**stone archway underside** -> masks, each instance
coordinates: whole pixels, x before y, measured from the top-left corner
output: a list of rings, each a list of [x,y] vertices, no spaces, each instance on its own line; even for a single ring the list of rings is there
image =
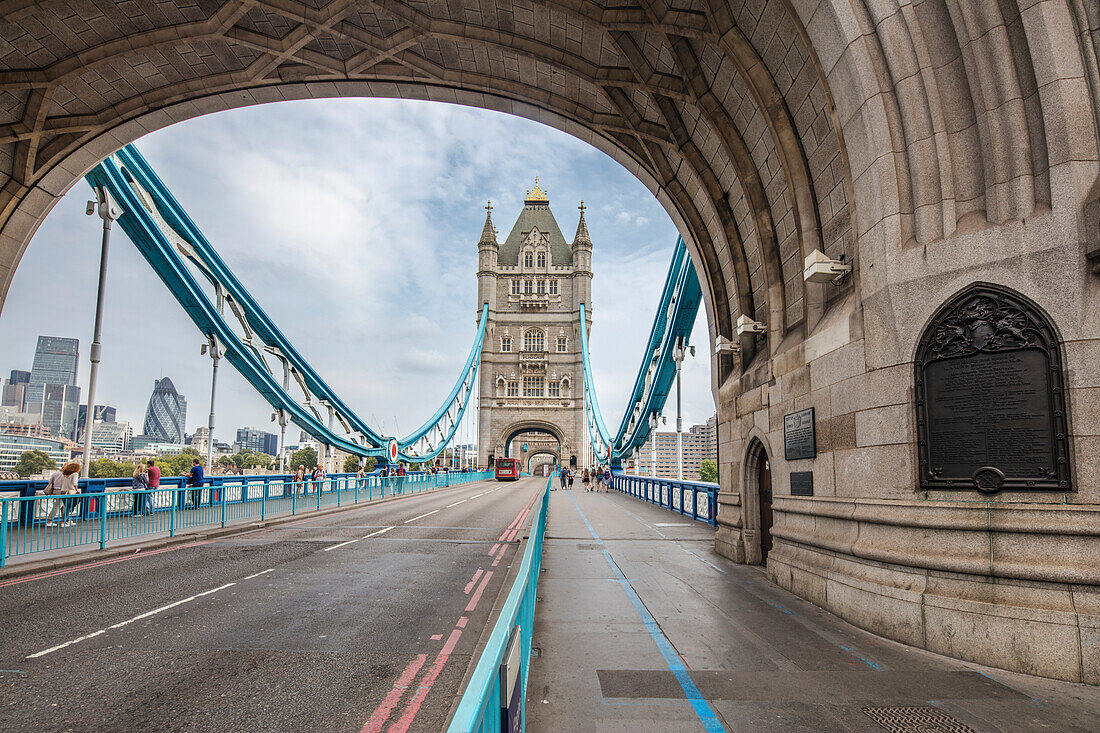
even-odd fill
[[[818,247],[833,255],[853,254],[845,161],[821,70],[798,17],[781,1],[761,6],[689,0],[674,7],[659,1],[612,7],[581,1],[462,3],[414,0],[198,0],[178,4],[134,2],[122,9],[110,0],[88,0],[77,13],[61,0],[8,3],[0,28],[0,305],[30,235],[57,198],[87,169],[125,142],[185,118],[234,107],[290,99],[343,96],[409,97],[472,105],[527,116],[565,130],[610,153],[654,191],[688,239],[704,280],[712,326],[728,337],[738,314],[748,313],[781,334],[805,320],[807,296],[800,277],[803,254]]]

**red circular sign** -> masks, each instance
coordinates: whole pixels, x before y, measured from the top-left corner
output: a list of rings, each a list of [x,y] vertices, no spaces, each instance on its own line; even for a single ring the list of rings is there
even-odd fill
[[[399,447],[397,442],[395,439],[391,439],[389,446],[389,457],[391,462],[396,461],[399,453]]]

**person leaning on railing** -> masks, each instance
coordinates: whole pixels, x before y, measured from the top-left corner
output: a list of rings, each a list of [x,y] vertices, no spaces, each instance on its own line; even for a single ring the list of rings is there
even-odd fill
[[[134,516],[144,514],[144,507],[145,499],[148,494],[149,485],[148,466],[139,463],[133,472],[131,485],[132,497],[132,512]]]
[[[67,495],[76,494],[80,491],[78,486],[81,463],[77,461],[70,461],[51,476],[44,491],[44,495]],[[71,499],[54,499],[47,517],[47,525],[71,526],[75,523],[70,517]],[[62,509],[62,519],[55,523],[53,516],[59,505]]]

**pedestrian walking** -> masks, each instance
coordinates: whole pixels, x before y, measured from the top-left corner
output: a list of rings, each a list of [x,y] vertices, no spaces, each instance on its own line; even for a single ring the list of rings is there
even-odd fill
[[[568,489],[571,490],[574,482],[576,471],[571,468],[568,473]]]
[[[404,464],[399,464],[396,473],[397,477],[397,487],[398,493],[403,493],[405,478],[407,474]]]
[[[364,465],[360,465],[356,474],[356,483],[357,489],[362,489],[366,487],[366,473]]]
[[[568,468],[563,466],[559,472],[559,485],[561,489],[565,489],[567,486],[569,473]]]
[[[132,515],[137,516],[142,514],[149,487],[148,480],[148,467],[140,463],[136,466],[132,476],[131,486],[132,496]]]
[[[610,491],[612,478],[612,473],[610,467],[605,465],[603,474],[604,492],[606,493]]]
[[[297,494],[300,488],[303,496],[308,492],[308,487],[305,481],[306,472],[305,469],[304,464],[300,464],[296,470],[292,484],[293,493]]]
[[[314,487],[317,493],[320,494],[322,487],[322,483],[326,477],[325,471],[322,465],[318,464],[313,470],[312,477],[314,483]]]
[[[69,461],[60,469],[52,474],[44,491],[44,495],[59,496],[65,496],[78,493],[79,489],[78,485],[81,463],[77,461]],[[75,522],[70,518],[71,499],[54,499],[47,517],[47,526],[71,526]],[[60,506],[62,510],[62,517],[56,523],[53,519],[55,512]]]
[[[590,486],[591,480],[591,475],[589,469],[585,467],[582,478],[582,483],[586,492],[591,490]]]
[[[204,472],[199,459],[195,458],[192,462],[192,466],[188,478],[188,484],[191,488],[191,501],[193,508],[199,508],[201,504],[202,488],[204,481]]]
[[[152,515],[154,508],[154,497],[160,486],[161,473],[161,469],[155,465],[154,459],[147,460],[147,476],[149,492],[144,496],[145,500],[142,507],[143,511]]]

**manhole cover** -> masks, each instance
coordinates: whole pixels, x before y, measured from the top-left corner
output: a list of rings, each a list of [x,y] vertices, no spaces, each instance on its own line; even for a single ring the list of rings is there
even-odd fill
[[[890,733],[976,733],[973,729],[935,707],[863,707],[861,711]]]
[[[578,543],[577,549],[584,550],[598,550],[602,549],[601,545],[597,543]]]

